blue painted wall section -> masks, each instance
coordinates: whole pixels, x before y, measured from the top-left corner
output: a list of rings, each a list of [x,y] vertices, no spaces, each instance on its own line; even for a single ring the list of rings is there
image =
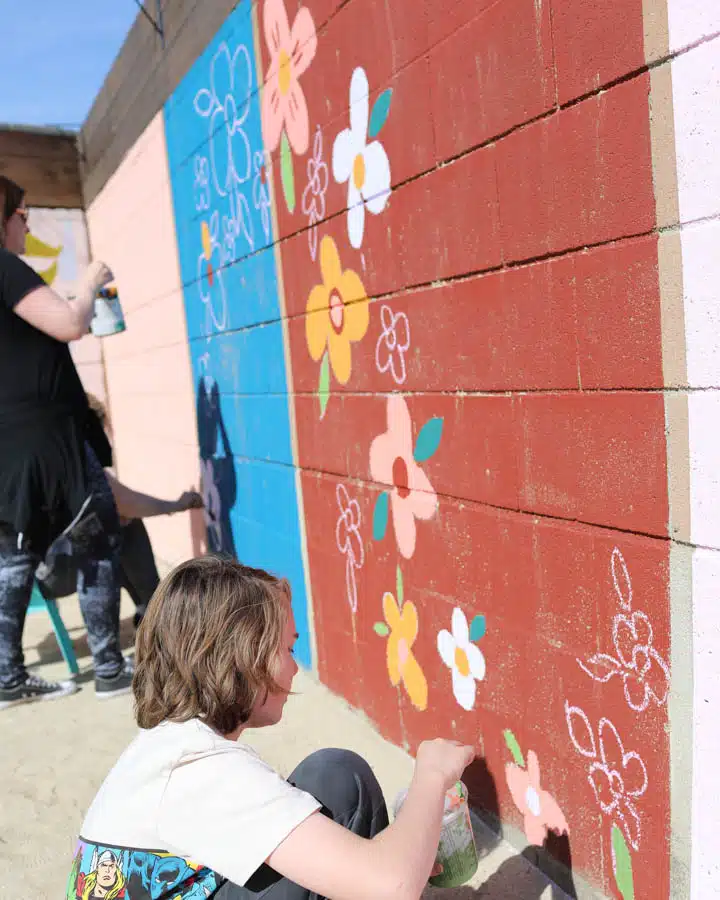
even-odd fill
[[[166,104],[164,112],[170,174],[189,341],[197,398],[199,440],[210,549],[234,553],[241,561],[286,576],[292,584],[294,611],[299,634],[297,656],[300,664],[311,666],[311,652],[296,480],[292,450],[283,334],[262,134],[250,1],[238,5]]]

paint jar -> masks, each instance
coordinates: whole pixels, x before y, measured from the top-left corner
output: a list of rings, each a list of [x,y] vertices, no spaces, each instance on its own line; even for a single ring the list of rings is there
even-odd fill
[[[434,887],[447,888],[456,887],[464,884],[472,878],[478,868],[478,855],[470,816],[467,787],[459,780],[445,795],[444,812],[436,861],[436,867],[443,867],[439,873],[430,877],[429,882]],[[394,807],[396,817],[407,796],[407,789],[397,796]]]
[[[105,337],[125,331],[126,326],[116,287],[104,287],[97,292],[95,302],[95,313],[90,325],[91,331],[96,337]]]

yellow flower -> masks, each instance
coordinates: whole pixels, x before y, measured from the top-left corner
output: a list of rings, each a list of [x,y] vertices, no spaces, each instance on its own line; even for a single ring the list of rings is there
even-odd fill
[[[363,284],[357,273],[349,269],[343,270],[335,241],[326,235],[322,240],[320,248],[320,263],[323,283],[314,287],[309,296],[306,319],[306,338],[310,354],[314,361],[319,361],[328,346],[331,365],[338,383],[347,384],[351,371],[351,343],[360,341],[367,332],[369,323],[369,304]]]
[[[418,619],[416,607],[410,602],[405,602],[400,610],[391,592],[386,592],[383,597],[383,609],[385,620],[391,631],[387,643],[387,661],[388,673],[392,684],[396,687],[402,680],[412,704],[420,711],[427,709],[428,687],[426,678],[411,650],[418,633]]]

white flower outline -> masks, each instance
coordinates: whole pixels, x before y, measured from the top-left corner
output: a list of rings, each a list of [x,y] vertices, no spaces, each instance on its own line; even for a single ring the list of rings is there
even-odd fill
[[[405,382],[407,375],[405,355],[409,348],[411,339],[409,321],[407,316],[404,312],[394,313],[388,305],[383,304],[380,309],[381,333],[377,341],[375,353],[376,367],[381,374],[389,371],[394,381],[399,385]],[[405,330],[403,339],[398,338],[398,324]],[[384,353],[385,359],[380,359]]]

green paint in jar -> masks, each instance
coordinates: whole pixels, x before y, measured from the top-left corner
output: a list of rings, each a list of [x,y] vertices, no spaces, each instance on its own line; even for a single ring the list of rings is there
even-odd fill
[[[468,794],[466,786],[459,780],[446,794],[444,811],[436,860],[436,867],[441,865],[442,869],[437,875],[430,876],[429,882],[433,887],[447,888],[460,886],[468,882],[476,872],[478,865],[478,857],[468,803]],[[395,800],[395,815],[397,815],[407,795],[407,791],[402,791]]]

